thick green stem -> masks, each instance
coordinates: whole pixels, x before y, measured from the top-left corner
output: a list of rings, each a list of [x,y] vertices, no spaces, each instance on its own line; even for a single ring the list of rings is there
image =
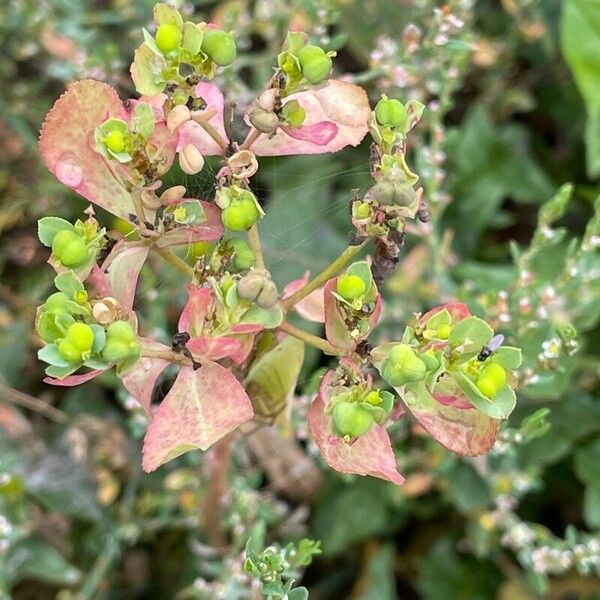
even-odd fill
[[[261,269],[265,269],[265,264],[260,237],[258,229],[256,222],[248,231],[248,238],[250,247],[254,254],[256,258],[256,267]]]
[[[163,258],[163,259],[177,270],[190,279],[194,277],[194,269],[172,251],[168,248],[162,248],[157,246],[153,246],[153,250]]]
[[[347,247],[333,262],[313,279],[295,293],[281,301],[282,308],[288,310],[301,300],[312,292],[320,287],[333,277],[363,249],[366,241],[359,245]]]
[[[321,350],[326,354],[334,356],[341,356],[344,354],[341,350],[336,348],[326,340],[317,336],[311,334],[302,330],[288,322],[282,322],[278,329],[299,339],[312,346]]]

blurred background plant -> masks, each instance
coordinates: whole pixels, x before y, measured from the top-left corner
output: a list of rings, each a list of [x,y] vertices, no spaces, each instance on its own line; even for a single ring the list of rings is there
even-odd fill
[[[395,337],[413,313],[456,297],[462,300],[525,351],[519,406],[490,456],[473,460],[449,455],[406,420],[391,431],[406,484],[400,489],[373,479],[343,477],[320,467],[314,446],[305,436],[305,415],[323,359],[309,354],[292,414],[301,439],[282,441],[268,427],[259,430],[236,445],[230,458],[217,447],[209,454],[191,453],[151,475],[141,475],[138,449],[146,419],[110,373],[77,390],[44,388],[32,324],[35,307],[51,288],[51,271],[34,232],[37,218],[48,213],[74,219],[86,205],[47,174],[39,159],[35,138],[43,117],[68,81],[88,77],[109,81],[125,96],[133,90],[126,70],[142,26],[150,27],[152,1],[5,0],[0,11],[0,324],[0,598],[128,598],[227,599],[273,597],[304,598],[299,578],[314,599],[471,599],[600,598],[600,202],[600,127],[600,9],[588,0],[453,0],[445,4],[431,0],[246,0],[178,2],[179,9],[235,30],[241,55],[220,81],[239,113],[270,75],[273,59],[288,27],[306,30],[321,46],[338,51],[337,70],[367,89],[374,103],[381,93],[404,100],[415,97],[427,105],[423,121],[411,134],[410,145],[432,217],[430,223],[409,231],[399,270],[386,284],[386,311],[376,334],[381,340]],[[268,211],[262,226],[274,277],[279,283],[325,266],[347,243],[350,190],[370,185],[366,146],[323,160],[318,156],[265,159],[258,192]],[[172,330],[184,292],[177,275],[156,264],[143,271],[138,304],[159,338]],[[200,177],[172,176],[199,194],[210,192],[214,167]],[[206,247],[188,248],[189,261]],[[231,458],[231,470],[218,469]]]

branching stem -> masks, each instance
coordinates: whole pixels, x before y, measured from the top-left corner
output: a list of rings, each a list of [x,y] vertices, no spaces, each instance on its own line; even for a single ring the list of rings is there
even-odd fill
[[[359,245],[347,247],[334,261],[313,279],[296,292],[281,302],[282,308],[288,310],[312,292],[320,287],[333,277],[349,262],[359,253],[366,243],[366,241]]]
[[[326,354],[334,356],[343,356],[343,351],[335,347],[326,340],[302,330],[288,322],[284,321],[279,327],[278,329],[301,340],[310,345],[321,350]]]

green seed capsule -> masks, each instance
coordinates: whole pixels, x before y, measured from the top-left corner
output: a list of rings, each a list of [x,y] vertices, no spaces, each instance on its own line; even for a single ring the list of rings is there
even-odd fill
[[[491,399],[493,399],[504,386],[506,383],[507,378],[505,369],[500,365],[496,363],[489,363],[480,373],[476,380],[476,386],[483,395]]]
[[[72,343],[65,339],[64,339],[59,342],[58,347],[58,351],[61,357],[65,360],[73,363],[81,361],[81,353]]]
[[[106,147],[111,151],[117,153],[123,152],[125,148],[125,138],[122,132],[118,130],[112,130],[106,135],[105,142]]]
[[[215,63],[220,66],[227,66],[231,64],[236,57],[236,46],[233,34],[221,30],[213,29],[209,29],[204,32],[202,44],[202,49],[209,57]]]
[[[449,337],[452,331],[452,329],[451,325],[447,324],[443,324],[438,328],[437,333],[437,337],[442,340],[447,340]]]
[[[366,286],[363,280],[358,276],[345,273],[338,278],[336,289],[337,293],[347,301],[351,301],[356,299],[363,295],[366,289]]]
[[[225,209],[221,212],[221,219],[224,226],[233,231],[240,231],[249,229],[259,218],[260,214],[254,200],[248,197],[242,197],[241,199],[235,200]]]
[[[94,333],[92,328],[88,325],[84,323],[76,322],[69,327],[66,334],[65,339],[69,342],[82,353],[90,352],[94,341]]]
[[[87,246],[83,240],[73,232],[69,230],[62,230],[55,235],[52,244],[52,251],[55,257],[66,267],[76,267],[85,263],[88,257],[88,251]]]
[[[300,127],[304,122],[306,115],[306,113],[304,109],[297,100],[292,100],[285,104],[282,109],[282,115],[284,119],[290,126],[295,127]]]
[[[340,402],[334,406],[332,413],[333,420],[336,430],[341,436],[360,437],[369,431],[374,423],[374,418],[372,413],[355,403],[345,402]]]
[[[68,312],[68,311],[65,305],[69,300],[69,297],[63,292],[56,292],[49,296],[44,304],[43,309],[45,312],[49,312],[57,314],[64,314]]]
[[[322,48],[312,45],[308,45],[300,49],[297,56],[301,66],[303,76],[311,83],[317,85],[326,79],[330,72],[332,67],[332,63],[331,59]]]
[[[238,271],[244,271],[254,266],[256,261],[256,257],[244,240],[236,238],[228,240],[228,244],[234,249],[233,267]]]
[[[387,359],[383,362],[381,373],[382,377],[392,386],[397,387],[410,382],[419,381],[425,376],[427,369],[426,364],[419,358],[408,344],[398,344],[391,349]]]
[[[138,356],[140,352],[140,345],[136,334],[131,324],[126,321],[116,321],[107,328],[106,335],[106,342],[102,352],[103,358],[109,362],[118,363]]]
[[[171,23],[163,23],[158,28],[156,35],[156,42],[157,46],[164,54],[172,51],[180,46],[182,38],[182,33],[178,27]]]
[[[408,119],[408,114],[405,108],[399,100],[395,99],[381,99],[375,107],[375,115],[378,123],[381,125],[394,128],[405,126]]]

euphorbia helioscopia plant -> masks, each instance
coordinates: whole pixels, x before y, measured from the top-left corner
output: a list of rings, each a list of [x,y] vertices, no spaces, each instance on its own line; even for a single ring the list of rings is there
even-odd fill
[[[414,188],[418,178],[405,163],[406,135],[419,120],[424,106],[382,97],[372,110],[362,88],[331,77],[333,55],[310,43],[305,33],[289,33],[267,88],[244,113],[249,132],[243,141],[232,140],[226,132],[223,93],[209,80],[236,58],[235,37],[211,24],[184,22],[177,10],[160,3],[155,8],[156,36],[144,31],[145,41],[136,52],[130,73],[141,98],[122,101],[111,87],[89,79],[72,84],[51,110],[41,130],[40,149],[47,166],[61,182],[107,212],[131,222],[136,231],[126,237],[102,228],[89,207],[87,219],[73,224],[53,216],[39,222],[40,241],[52,250],[49,262],[56,271],[56,291],[37,311],[37,332],[45,344],[38,356],[48,364],[46,381],[53,385],[77,385],[115,366],[124,385],[146,410],[150,419],[143,450],[143,468],[149,472],[194,447],[204,450],[250,419],[273,418],[293,396],[307,342],[340,361],[325,375],[309,413],[309,428],[328,465],[342,472],[370,475],[402,483],[386,427],[403,415],[405,406],[435,439],[457,454],[478,455],[492,447],[500,421],[510,415],[515,403],[513,370],[520,365],[520,351],[500,345],[488,325],[457,303],[436,308],[408,325],[402,339],[373,348],[367,341],[384,308],[378,286],[396,267],[407,219],[427,219],[421,189]],[[264,261],[257,223],[265,213],[250,184],[262,156],[327,153],[358,145],[369,132],[372,138],[370,165],[373,184],[362,196],[350,199],[354,242],[322,273],[289,283],[280,295]],[[188,297],[170,346],[142,336],[134,305],[138,275],[153,251],[188,278]],[[183,186],[165,188],[161,179],[176,161],[189,176],[201,172],[209,155],[222,157],[212,199],[192,199]],[[211,253],[190,266],[177,255],[176,248],[201,241],[216,243]],[[180,369],[170,390],[157,407],[152,405],[154,387],[164,370],[175,363]],[[305,318],[324,323],[325,339],[312,335],[290,324],[286,315],[294,310]],[[366,260],[354,260],[371,239],[376,249]]]

